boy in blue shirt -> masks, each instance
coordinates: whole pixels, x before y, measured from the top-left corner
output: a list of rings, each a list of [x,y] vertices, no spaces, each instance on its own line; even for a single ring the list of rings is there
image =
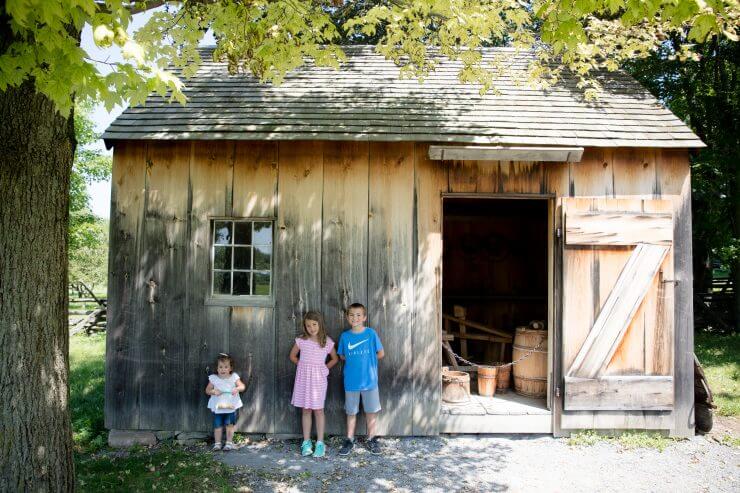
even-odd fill
[[[377,455],[381,452],[375,432],[377,414],[381,409],[378,386],[378,360],[384,358],[384,351],[380,339],[375,331],[371,328],[365,327],[364,323],[367,319],[367,312],[365,306],[355,302],[347,310],[347,320],[352,328],[341,335],[338,345],[337,353],[344,362],[345,411],[347,415],[347,437],[339,451],[339,455],[349,455],[354,445],[354,435],[356,424],[356,418],[361,400],[366,419],[368,436],[367,447],[370,452]]]

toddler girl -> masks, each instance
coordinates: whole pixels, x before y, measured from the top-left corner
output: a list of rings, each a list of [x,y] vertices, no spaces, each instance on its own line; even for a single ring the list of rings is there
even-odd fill
[[[301,447],[301,455],[306,456],[322,457],[325,455],[324,432],[325,419],[323,411],[327,388],[327,379],[330,369],[337,364],[338,360],[333,341],[326,335],[323,318],[319,312],[309,311],[303,318],[303,333],[300,337],[295,339],[295,343],[290,353],[290,360],[297,365],[293,394],[291,404],[303,409],[302,414],[303,441]],[[312,411],[316,418],[317,440],[314,452],[310,438],[312,422]],[[326,362],[327,354],[331,360]]]
[[[208,376],[209,382],[205,391],[207,395],[211,396],[208,402],[208,407],[213,415],[214,439],[213,451],[221,450],[222,427],[226,427],[226,442],[222,450],[234,450],[233,438],[238,410],[243,406],[239,393],[245,390],[245,385],[234,371],[234,359],[226,353],[220,353],[216,361],[217,373]]]

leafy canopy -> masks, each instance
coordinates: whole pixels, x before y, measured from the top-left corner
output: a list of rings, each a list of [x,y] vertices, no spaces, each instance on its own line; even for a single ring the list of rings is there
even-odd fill
[[[104,102],[109,109],[118,104],[140,104],[153,91],[182,103],[186,101],[180,76],[193,75],[201,60],[196,47],[210,28],[218,42],[214,56],[228,61],[230,70],[250,72],[267,81],[279,82],[287,72],[310,59],[319,65],[336,67],[344,59],[339,43],[348,39],[377,36],[378,50],[402,66],[404,75],[422,77],[435,67],[434,53],[462,61],[461,80],[482,83],[484,90],[492,86],[497,72],[506,68],[484,63],[477,48],[493,44],[508,44],[518,48],[536,50],[540,58],[530,67],[533,80],[557,77],[559,69],[551,70],[552,59],[581,75],[584,83],[598,88],[588,76],[596,68],[616,69],[624,60],[650,55],[675,33],[687,34],[677,56],[692,57],[691,45],[715,35],[737,41],[740,18],[738,0],[390,0],[351,2],[339,0],[189,0],[179,2],[103,0],[6,0],[5,7],[16,39],[0,56],[0,91],[32,78],[38,91],[50,97],[64,115],[70,111],[74,97]],[[86,23],[92,25],[95,43],[102,48],[121,51],[123,63],[94,60],[79,46],[78,34]],[[133,13],[165,5],[165,10],[155,12],[146,25],[131,37],[127,32]],[[333,21],[338,11],[353,12],[339,27]],[[348,3],[362,3],[362,9],[345,9]],[[102,69],[111,64],[112,72]]]

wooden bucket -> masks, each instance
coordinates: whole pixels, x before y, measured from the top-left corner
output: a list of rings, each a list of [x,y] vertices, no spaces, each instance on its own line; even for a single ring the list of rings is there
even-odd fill
[[[513,362],[525,354],[531,351],[540,344],[539,349],[533,351],[529,357],[514,365],[513,371],[515,392],[522,395],[534,397],[545,397],[547,392],[547,330],[531,329],[527,327],[517,327],[513,344]]]
[[[459,371],[446,371],[442,373],[442,400],[446,402],[453,403],[467,402],[470,398],[470,377],[468,373]]]
[[[497,368],[489,366],[478,366],[477,376],[478,394],[482,396],[493,396],[496,390],[497,372]]]
[[[500,393],[506,393],[510,387],[511,383],[511,365],[501,366],[506,364],[503,362],[497,362],[492,365],[497,366],[496,383],[496,391]]]

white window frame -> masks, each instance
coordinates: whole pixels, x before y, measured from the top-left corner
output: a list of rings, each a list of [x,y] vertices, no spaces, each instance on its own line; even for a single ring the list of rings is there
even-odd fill
[[[228,306],[274,306],[275,248],[275,217],[210,217],[208,221],[209,233],[209,255],[208,290],[205,301],[205,305]],[[271,250],[269,270],[254,269],[254,252],[255,246],[268,246],[261,244],[254,244],[244,245],[235,243],[235,228],[236,223],[270,223],[272,236],[270,246]],[[222,294],[214,293],[215,272],[230,272],[231,291],[233,291],[233,280],[235,272],[250,272],[250,290],[254,290],[254,274],[261,272],[269,273],[270,282],[269,295],[258,295],[252,294],[246,295]],[[231,235],[231,242],[228,246],[231,250],[231,268],[227,270],[215,268],[215,253],[217,244],[215,242],[215,228],[217,222],[232,222]],[[235,246],[251,247],[251,269],[234,269]]]

